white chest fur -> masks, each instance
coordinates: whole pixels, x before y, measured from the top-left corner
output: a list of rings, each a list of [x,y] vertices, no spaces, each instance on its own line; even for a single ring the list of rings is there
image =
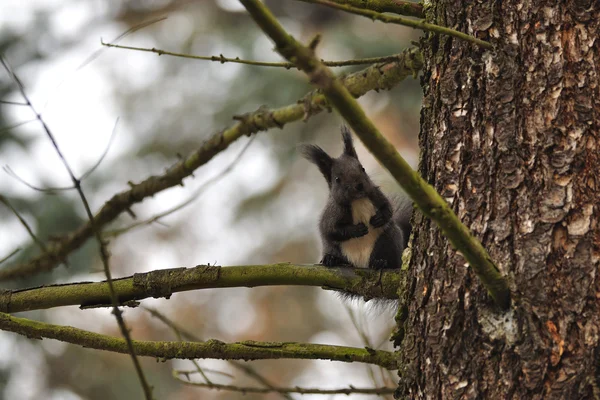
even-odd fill
[[[373,228],[369,223],[370,219],[376,212],[374,205],[367,197],[363,199],[356,200],[351,203],[352,216],[354,224],[363,223],[369,228],[368,233],[361,237],[348,240],[341,243],[341,250],[343,254],[353,266],[360,268],[368,268],[371,254],[376,241],[383,228]]]

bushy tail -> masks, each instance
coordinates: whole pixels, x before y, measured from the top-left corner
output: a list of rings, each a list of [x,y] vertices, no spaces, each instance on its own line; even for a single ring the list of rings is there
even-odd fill
[[[394,206],[394,214],[393,219],[402,232],[403,241],[402,246],[403,250],[407,247],[410,236],[412,229],[411,220],[413,209],[413,203],[411,199],[406,195],[397,195],[392,199],[392,203]]]

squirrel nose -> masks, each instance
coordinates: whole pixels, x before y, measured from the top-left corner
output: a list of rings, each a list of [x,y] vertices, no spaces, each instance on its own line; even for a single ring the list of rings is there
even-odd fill
[[[363,191],[363,189],[364,187],[362,183],[358,183],[356,186],[356,190],[359,191]]]

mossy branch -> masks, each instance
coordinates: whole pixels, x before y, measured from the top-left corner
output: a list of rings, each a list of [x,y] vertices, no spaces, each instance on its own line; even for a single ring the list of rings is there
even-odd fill
[[[378,130],[349,92],[331,72],[314,54],[313,49],[302,45],[286,32],[264,4],[257,0],[240,0],[263,31],[275,42],[277,51],[287,59],[293,62],[308,75],[311,82],[321,89],[327,98],[354,130],[364,144],[385,168],[389,170],[396,180],[424,213],[436,223],[455,248],[462,253],[499,307],[506,310],[510,305],[510,294],[507,282],[481,244],[460,221],[444,199],[426,182],[408,164]]]
[[[176,186],[183,185],[183,180],[193,174],[196,169],[210,161],[215,155],[224,150],[232,143],[241,137],[276,127],[282,128],[285,124],[303,119],[307,119],[329,108],[326,98],[318,91],[312,91],[295,104],[271,110],[264,108],[236,117],[238,122],[226,129],[213,135],[187,157],[178,162],[161,175],[152,176],[139,183],[130,183],[130,189],[117,194],[104,204],[94,218],[95,226],[100,229],[117,218],[122,212],[129,211],[132,206],[161,191]],[[389,90],[407,77],[416,75],[422,67],[422,58],[420,52],[413,48],[398,54],[397,61],[377,64],[342,78],[341,82],[353,96],[359,97],[372,90]],[[47,245],[47,251],[27,262],[0,270],[0,281],[22,278],[51,270],[64,262],[69,254],[83,245],[93,234],[91,223],[86,223],[76,230],[66,235],[57,238]]]
[[[401,276],[398,270],[379,271],[349,268],[329,268],[320,266],[284,264],[225,267],[213,266],[198,266],[191,268],[181,268],[158,270],[113,280],[113,285],[120,304],[126,303],[152,297],[157,298],[164,297],[169,298],[173,293],[198,289],[287,285],[315,286],[333,290],[342,290],[362,296],[367,300],[373,298],[398,299],[397,290]],[[87,282],[51,285],[27,289],[0,291],[0,312],[11,313],[73,305],[85,307],[108,306],[111,302],[107,281],[102,282]]]
[[[144,341],[132,340],[136,355],[153,357],[166,360],[171,359],[191,359],[204,358],[234,360],[283,359],[281,358],[302,359],[322,359],[346,362],[360,362],[377,365],[387,369],[397,369],[397,362],[393,352],[375,350],[368,348],[357,348],[341,346],[287,342],[263,342],[247,341],[232,343],[226,343],[216,340],[211,340],[203,342]],[[0,313],[0,330],[14,332],[35,339],[49,338],[89,348],[127,354],[129,351],[125,340],[72,327],[50,324],[12,316],[4,313]]]
[[[415,20],[402,17],[384,14],[367,9],[355,7],[350,4],[354,1],[350,1],[308,0],[299,0],[308,3],[318,4],[350,13],[363,16],[368,18],[386,23],[396,24],[426,31],[437,34],[441,34],[454,37],[461,40],[475,44],[485,49],[493,49],[492,44],[488,42],[450,28],[429,23],[423,20]]]

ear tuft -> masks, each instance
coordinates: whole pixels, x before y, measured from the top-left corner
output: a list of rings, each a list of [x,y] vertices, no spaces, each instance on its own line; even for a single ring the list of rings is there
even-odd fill
[[[358,159],[355,149],[354,149],[352,136],[350,131],[346,125],[342,124],[341,129],[342,136],[344,144],[344,154],[352,157]]]
[[[300,152],[302,156],[308,160],[316,165],[325,178],[329,186],[331,186],[331,172],[333,164],[333,160],[323,149],[318,146],[310,144],[300,145]]]

